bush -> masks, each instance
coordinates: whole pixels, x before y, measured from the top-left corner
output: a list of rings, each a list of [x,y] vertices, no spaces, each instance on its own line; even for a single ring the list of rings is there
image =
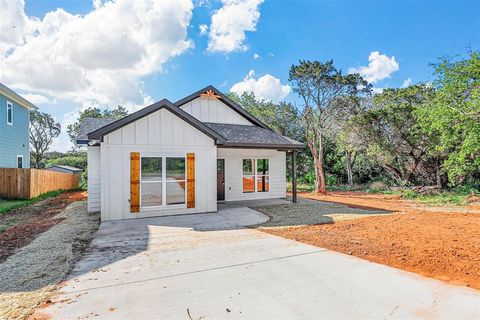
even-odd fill
[[[371,183],[370,182],[369,189],[373,191],[378,191],[387,190],[388,188],[388,186],[386,184],[381,181],[375,181]]]

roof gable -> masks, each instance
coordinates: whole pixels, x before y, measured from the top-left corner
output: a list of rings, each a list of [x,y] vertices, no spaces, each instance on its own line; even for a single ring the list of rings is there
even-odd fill
[[[198,91],[175,102],[176,106],[180,107],[185,104],[192,101],[197,98],[203,96],[210,96],[219,99],[224,104],[242,116],[250,122],[255,125],[263,128],[271,130],[270,128],[259,120],[249,113],[243,108],[234,102],[221,92],[221,91],[210,85]]]
[[[92,132],[88,133],[88,140],[97,140],[102,141],[104,136],[116,130],[153,113],[164,108],[213,139],[218,143],[223,143],[225,139],[219,134],[192,116],[176,106],[166,99],[160,101],[144,108],[123,118],[106,125]]]

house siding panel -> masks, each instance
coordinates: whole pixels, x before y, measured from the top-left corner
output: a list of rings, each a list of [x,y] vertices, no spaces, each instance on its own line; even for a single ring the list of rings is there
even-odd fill
[[[286,153],[282,151],[259,149],[230,149],[218,148],[218,158],[225,158],[225,201],[253,200],[255,199],[286,198]],[[242,163],[243,159],[269,159],[269,163],[270,179],[269,183],[270,187],[269,192],[243,193],[243,168]]]
[[[17,167],[17,155],[23,155],[23,168],[30,168],[29,138],[29,110],[15,102],[0,94],[0,167],[15,168]],[[13,125],[7,124],[7,101],[11,102],[13,106]]]
[[[88,184],[87,188],[88,192],[88,199],[87,204],[88,212],[99,212],[101,209],[101,202],[100,204],[101,196],[101,186],[100,157],[100,147],[96,146],[88,146]]]
[[[136,218],[177,214],[185,214],[216,211],[216,147],[212,139],[192,126],[186,123],[166,109],[162,109],[105,136],[104,141],[101,145],[101,211],[102,221]],[[129,198],[130,194],[130,152],[140,152],[141,156],[147,155],[154,156],[176,156],[181,155],[186,157],[186,153],[195,153],[195,164],[197,168],[195,180],[195,208],[187,209],[186,205],[182,207],[168,208],[142,209],[137,213],[130,212]]]
[[[199,120],[203,122],[224,123],[234,124],[253,125],[250,121],[226,105],[221,101],[217,99],[204,97],[199,97],[179,107],[186,112],[190,114]]]

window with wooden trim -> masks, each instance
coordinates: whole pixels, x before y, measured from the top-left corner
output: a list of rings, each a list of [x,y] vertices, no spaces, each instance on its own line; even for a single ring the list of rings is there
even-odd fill
[[[9,101],[7,101],[6,111],[7,119],[7,124],[12,125],[13,125],[13,104]]]
[[[243,159],[243,193],[265,192],[269,192],[269,159]]]
[[[186,170],[186,164],[185,157],[169,157],[141,156],[140,202],[140,206],[144,208],[151,207],[157,207],[186,204],[185,196],[186,182],[185,174]]]

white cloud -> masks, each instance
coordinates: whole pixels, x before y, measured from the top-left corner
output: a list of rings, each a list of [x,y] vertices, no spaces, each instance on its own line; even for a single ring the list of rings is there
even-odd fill
[[[212,15],[212,21],[210,26],[209,41],[207,50],[211,52],[222,52],[227,53],[237,51],[244,51],[248,48],[245,43],[246,35],[246,31],[255,31],[257,23],[260,17],[259,6],[264,0],[222,0],[223,6]]]
[[[399,65],[396,60],[394,56],[388,57],[387,55],[381,54],[377,51],[372,51],[369,56],[369,66],[362,66],[358,68],[350,68],[348,73],[358,73],[364,77],[367,81],[371,83],[375,83],[386,78],[388,78],[395,72],[399,70]]]
[[[200,24],[202,25],[199,25],[200,34],[202,35],[206,35],[208,32],[208,25],[204,24]]]
[[[48,98],[42,95],[38,94],[29,93],[27,94],[21,94],[22,98],[23,97],[30,102],[34,104],[39,104],[52,103]]]
[[[291,87],[288,85],[282,85],[279,79],[269,74],[267,74],[255,80],[255,74],[254,70],[250,70],[246,77],[242,81],[235,84],[230,88],[230,91],[240,95],[245,92],[253,92],[257,98],[263,99],[275,102],[278,102],[284,99],[291,91]]]
[[[84,104],[88,103],[113,106],[122,105],[135,109],[152,99],[142,91],[142,77],[157,72],[161,72],[164,64],[173,57],[181,54],[191,47],[192,43],[187,36],[187,29],[192,16],[193,5],[191,0],[148,0],[144,1],[128,0],[106,1],[93,0],[93,10],[85,15],[75,15],[59,9],[47,13],[42,20],[25,16],[24,0],[0,0],[0,71],[0,80],[10,86]]]
[[[256,53],[254,53],[253,58],[255,60],[260,58],[260,55]]]
[[[404,88],[405,88],[409,87],[412,83],[412,79],[411,78],[407,78],[409,79],[406,79],[403,83],[401,87]]]
[[[374,94],[378,94],[382,93],[385,89],[385,88],[376,87],[372,87],[372,91]]]

